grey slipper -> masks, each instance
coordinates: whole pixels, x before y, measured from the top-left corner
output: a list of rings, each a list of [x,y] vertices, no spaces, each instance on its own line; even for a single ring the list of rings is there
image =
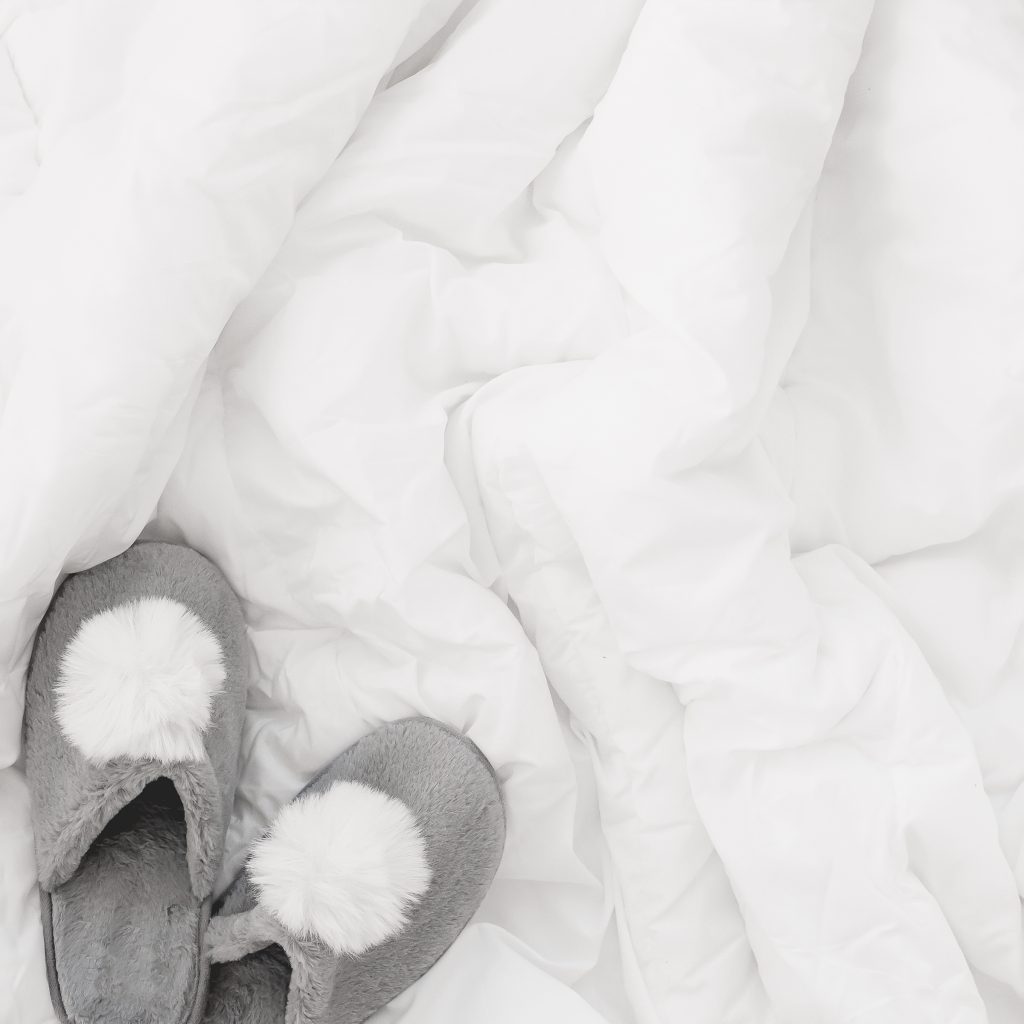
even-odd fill
[[[441,723],[419,717],[385,725],[346,750],[281,811],[265,837],[256,844],[244,870],[211,923],[206,940],[213,964],[205,1024],[358,1024],[423,975],[449,947],[479,906],[496,872],[504,847],[505,821],[500,788],[491,766],[471,741]]]
[[[59,1020],[78,1024],[193,1024],[201,1019],[209,976],[202,948],[236,782],[246,680],[245,630],[239,603],[221,573],[196,551],[177,545],[142,542],[108,562],[68,578],[59,589],[40,627],[29,671],[25,717],[26,767],[31,796],[50,994]]]

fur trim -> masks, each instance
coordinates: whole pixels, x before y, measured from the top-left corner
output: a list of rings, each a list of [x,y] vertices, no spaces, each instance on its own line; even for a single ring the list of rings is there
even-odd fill
[[[427,889],[431,876],[424,839],[413,813],[399,800],[356,782],[338,781],[327,790],[299,798],[282,809],[267,836],[256,845],[248,867],[249,876],[259,891],[261,905],[292,933],[304,939],[317,939],[337,954],[357,955],[397,933],[405,925],[408,910]]]
[[[210,761],[182,762],[164,765],[154,761],[138,762],[115,761],[104,766],[103,772],[83,774],[82,785],[70,802],[60,805],[60,811],[35,823],[39,878],[42,887],[50,891],[68,881],[77,870],[86,852],[116,813],[137,797],[147,785],[159,778],[170,778],[183,804],[187,838],[187,859],[194,892],[201,899],[211,895],[222,860],[224,802]]]
[[[203,734],[209,724],[213,698],[225,681],[222,648],[213,633],[185,606],[167,598],[146,598],[100,612],[83,622],[63,653],[55,713],[64,734],[93,762],[102,763],[123,755],[134,759],[151,758],[165,762],[201,760],[204,755]]]

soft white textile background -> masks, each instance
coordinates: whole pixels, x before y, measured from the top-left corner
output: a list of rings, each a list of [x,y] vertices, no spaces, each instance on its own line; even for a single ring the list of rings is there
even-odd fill
[[[381,720],[426,712],[469,732],[505,779],[511,820],[507,856],[479,917],[432,973],[380,1015],[403,1024],[530,1020],[577,1024],[1008,1024],[1024,1017],[1024,650],[1024,10],[1016,0],[445,0],[100,0],[28,2],[0,6],[0,770],[0,1024],[49,1024],[26,789],[17,764],[24,674],[33,632],[59,578],[122,551],[139,533],[188,541],[219,563],[245,602],[254,656],[241,780],[223,882],[273,813],[324,761]]]

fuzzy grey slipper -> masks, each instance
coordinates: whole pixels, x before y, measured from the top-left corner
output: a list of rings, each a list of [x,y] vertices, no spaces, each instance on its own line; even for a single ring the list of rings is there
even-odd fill
[[[441,724],[421,717],[385,725],[344,752],[281,811],[265,837],[256,844],[244,871],[228,893],[207,934],[213,964],[205,1024],[358,1024],[410,985],[441,957],[475,912],[493,879],[504,847],[505,821],[499,784],[489,763],[469,739]]]
[[[42,623],[30,665],[25,712],[26,769],[31,794],[49,984],[58,1019],[75,1024],[184,1024],[201,1020],[209,975],[202,948],[236,782],[246,683],[245,629],[238,601],[220,572],[196,551],[177,545],[141,542],[114,559],[68,578],[60,587]]]

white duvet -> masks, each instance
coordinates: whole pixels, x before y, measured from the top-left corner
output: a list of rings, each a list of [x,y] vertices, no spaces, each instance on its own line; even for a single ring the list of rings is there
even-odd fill
[[[511,832],[499,876],[479,915],[437,967],[379,1016],[402,1024],[1010,1024],[1024,1019],[1024,14],[1020,0],[117,0],[7,3],[0,13],[0,759],[0,1003],[0,1024],[50,1024],[26,789],[18,764],[24,674],[34,630],[60,577],[115,555],[141,534],[185,541],[212,557],[244,599],[253,656],[242,774],[222,882],[239,868],[247,842],[319,766],[378,722],[424,712],[466,730],[496,765],[506,788]]]

